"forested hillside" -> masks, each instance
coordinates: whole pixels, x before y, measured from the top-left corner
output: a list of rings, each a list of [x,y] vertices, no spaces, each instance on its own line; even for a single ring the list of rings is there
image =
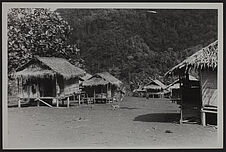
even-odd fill
[[[82,9],[58,9],[57,11],[69,24],[73,28],[71,37],[70,38],[70,43],[77,44],[80,49],[81,56],[84,60],[86,69],[91,73],[101,72],[106,70],[112,73],[116,76],[124,81],[129,81],[138,82],[144,80],[149,77],[155,78],[163,75],[168,70],[188,56],[192,54],[204,45],[205,45],[217,39],[217,10],[155,10],[156,12],[147,10],[117,9]]]

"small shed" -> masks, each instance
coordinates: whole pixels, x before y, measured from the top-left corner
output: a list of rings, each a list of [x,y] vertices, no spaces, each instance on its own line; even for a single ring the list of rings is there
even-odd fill
[[[40,57],[36,56],[27,63],[17,69],[15,75],[17,79],[18,93],[18,97],[23,100],[24,99],[31,99],[40,101],[47,104],[44,100],[51,100],[52,102],[56,102],[58,107],[58,99],[68,97],[73,95],[79,92],[79,76],[83,76],[86,72],[80,68],[76,67],[67,61],[66,59],[53,57]]]
[[[118,94],[120,94],[123,92],[119,90],[121,90],[122,82],[107,72],[101,72],[103,73],[98,73],[93,75],[92,77],[87,80],[83,82],[84,91],[87,93],[88,97],[90,97],[94,99],[94,101],[98,101],[98,100],[102,101],[113,100],[113,98],[117,98]]]
[[[199,79],[198,78],[199,91],[196,91],[199,97],[199,104],[198,111],[200,115],[202,124],[204,125],[209,124],[217,124],[217,106],[218,108],[217,99],[217,74],[218,56],[217,58],[218,50],[218,42],[216,39],[216,41],[203,48],[189,57],[185,60],[167,72],[166,75],[177,75],[181,78],[185,77],[186,80],[188,77],[188,73],[192,71],[198,73]],[[186,92],[187,96],[192,96],[191,94],[187,93]],[[181,113],[183,113],[183,105],[182,103],[182,108]],[[181,100],[183,103],[186,98],[185,98]],[[198,87],[197,85],[194,85],[193,88]],[[183,118],[184,117],[181,117],[181,122]],[[187,86],[190,84],[188,82]]]
[[[148,84],[144,86],[144,88],[146,91],[146,97],[157,98],[163,98],[164,96],[164,90],[166,87],[163,83],[156,79],[157,80],[151,80]]]

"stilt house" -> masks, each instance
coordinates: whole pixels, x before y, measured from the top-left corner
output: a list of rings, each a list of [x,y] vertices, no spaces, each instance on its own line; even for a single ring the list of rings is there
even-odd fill
[[[200,116],[202,125],[211,124],[216,125],[217,123],[217,109],[218,105],[217,96],[217,75],[218,55],[217,57],[218,51],[218,41],[216,41],[203,48],[167,72],[166,75],[178,75],[181,80],[185,79],[184,80],[188,79],[189,72],[193,71],[194,72],[198,73],[199,79],[198,84],[196,85],[191,86],[191,83],[188,81],[184,81],[182,96],[181,113],[181,123],[183,120],[183,114],[186,109],[184,102],[194,102],[194,98],[193,100],[186,101],[187,97],[194,97],[197,99],[199,99],[196,105],[197,105],[197,110]],[[195,89],[192,95],[187,89],[192,87],[194,88],[197,87],[197,88],[196,92]]]
[[[149,82],[146,86],[145,84],[144,88],[146,91],[146,95],[147,97],[156,98],[163,98],[164,96],[164,90],[166,87],[163,83],[158,80],[151,80],[151,82]]]
[[[71,64],[65,59],[61,58],[49,57],[35,57],[27,63],[21,67],[16,70],[15,76],[17,77],[18,87],[18,97],[22,99],[43,99],[41,100],[49,99],[64,98],[72,95],[79,92],[79,76],[83,76],[85,73],[85,71]]]
[[[101,72],[103,73],[98,73],[92,76],[92,77],[85,81],[83,83],[84,90],[87,94],[87,96],[93,98],[93,100],[98,101],[98,100],[103,101],[110,100],[117,96],[117,93],[120,92],[120,88],[122,84],[122,82],[110,74],[111,73],[105,72]]]

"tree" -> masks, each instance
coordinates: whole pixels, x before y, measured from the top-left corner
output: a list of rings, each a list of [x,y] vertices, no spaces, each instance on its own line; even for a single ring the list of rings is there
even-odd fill
[[[88,70],[92,73],[104,71],[109,71],[119,76],[119,79],[125,82],[131,81],[144,84],[149,81],[148,77],[155,78],[161,76],[171,68],[196,51],[196,49],[188,49],[200,44],[203,46],[217,39],[217,10],[179,10],[159,9],[157,14],[148,13],[146,9],[58,9],[57,12],[73,27],[72,36],[70,39],[71,43],[77,40],[81,49],[81,55],[84,59]],[[140,80],[145,80],[144,82],[140,82]]]
[[[13,72],[17,67],[25,63],[33,57],[33,55],[62,57],[66,58],[74,64],[79,58],[79,49],[73,44],[68,46],[68,39],[72,30],[66,21],[62,19],[58,13],[48,10],[50,9],[40,8],[35,9],[29,8],[14,8],[9,11],[8,16],[8,67],[9,73]]]

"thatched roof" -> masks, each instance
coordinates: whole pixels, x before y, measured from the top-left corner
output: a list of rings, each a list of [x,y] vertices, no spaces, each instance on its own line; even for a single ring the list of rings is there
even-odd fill
[[[102,78],[97,77],[93,77],[87,80],[82,83],[83,86],[92,86],[105,85],[109,83],[110,82],[108,82]]]
[[[80,79],[84,81],[87,80],[92,77],[92,75],[88,73],[84,74],[86,75],[80,77]]]
[[[152,81],[147,84],[149,85],[144,86],[144,89],[165,89],[166,87],[163,83],[156,79],[157,80],[150,80]]]
[[[122,82],[109,73],[107,72],[101,72],[103,73],[98,73],[93,76],[98,76],[109,82],[114,85],[118,86],[119,87],[122,83]]]
[[[180,82],[178,78],[177,80],[176,80],[172,83],[167,86],[166,88],[169,89],[167,88],[175,89],[179,89],[180,87]]]
[[[101,72],[103,73],[98,73],[94,75],[90,78],[86,80],[83,82],[83,86],[94,86],[101,85],[105,85],[109,83],[110,83],[117,86],[118,87],[120,87],[122,83],[122,82],[110,74],[111,73],[105,72]]]
[[[134,89],[133,92],[146,92],[146,89],[145,89],[137,88],[139,89]]]
[[[21,67],[17,69],[15,74],[18,78],[18,76],[29,77],[40,77],[51,76],[57,74],[61,75],[65,78],[67,79],[80,76],[85,74],[86,72],[83,70],[77,67],[76,67],[67,61],[66,59],[53,57],[35,57],[27,63]],[[29,66],[33,64],[34,66]]]
[[[218,62],[218,55],[217,57],[218,51],[218,40],[216,40],[216,41],[203,48],[186,59],[182,62],[171,69],[164,75],[176,75],[180,72],[182,71],[185,72],[189,71],[191,69],[199,69],[203,70],[208,68],[209,69],[215,70],[217,68]]]

